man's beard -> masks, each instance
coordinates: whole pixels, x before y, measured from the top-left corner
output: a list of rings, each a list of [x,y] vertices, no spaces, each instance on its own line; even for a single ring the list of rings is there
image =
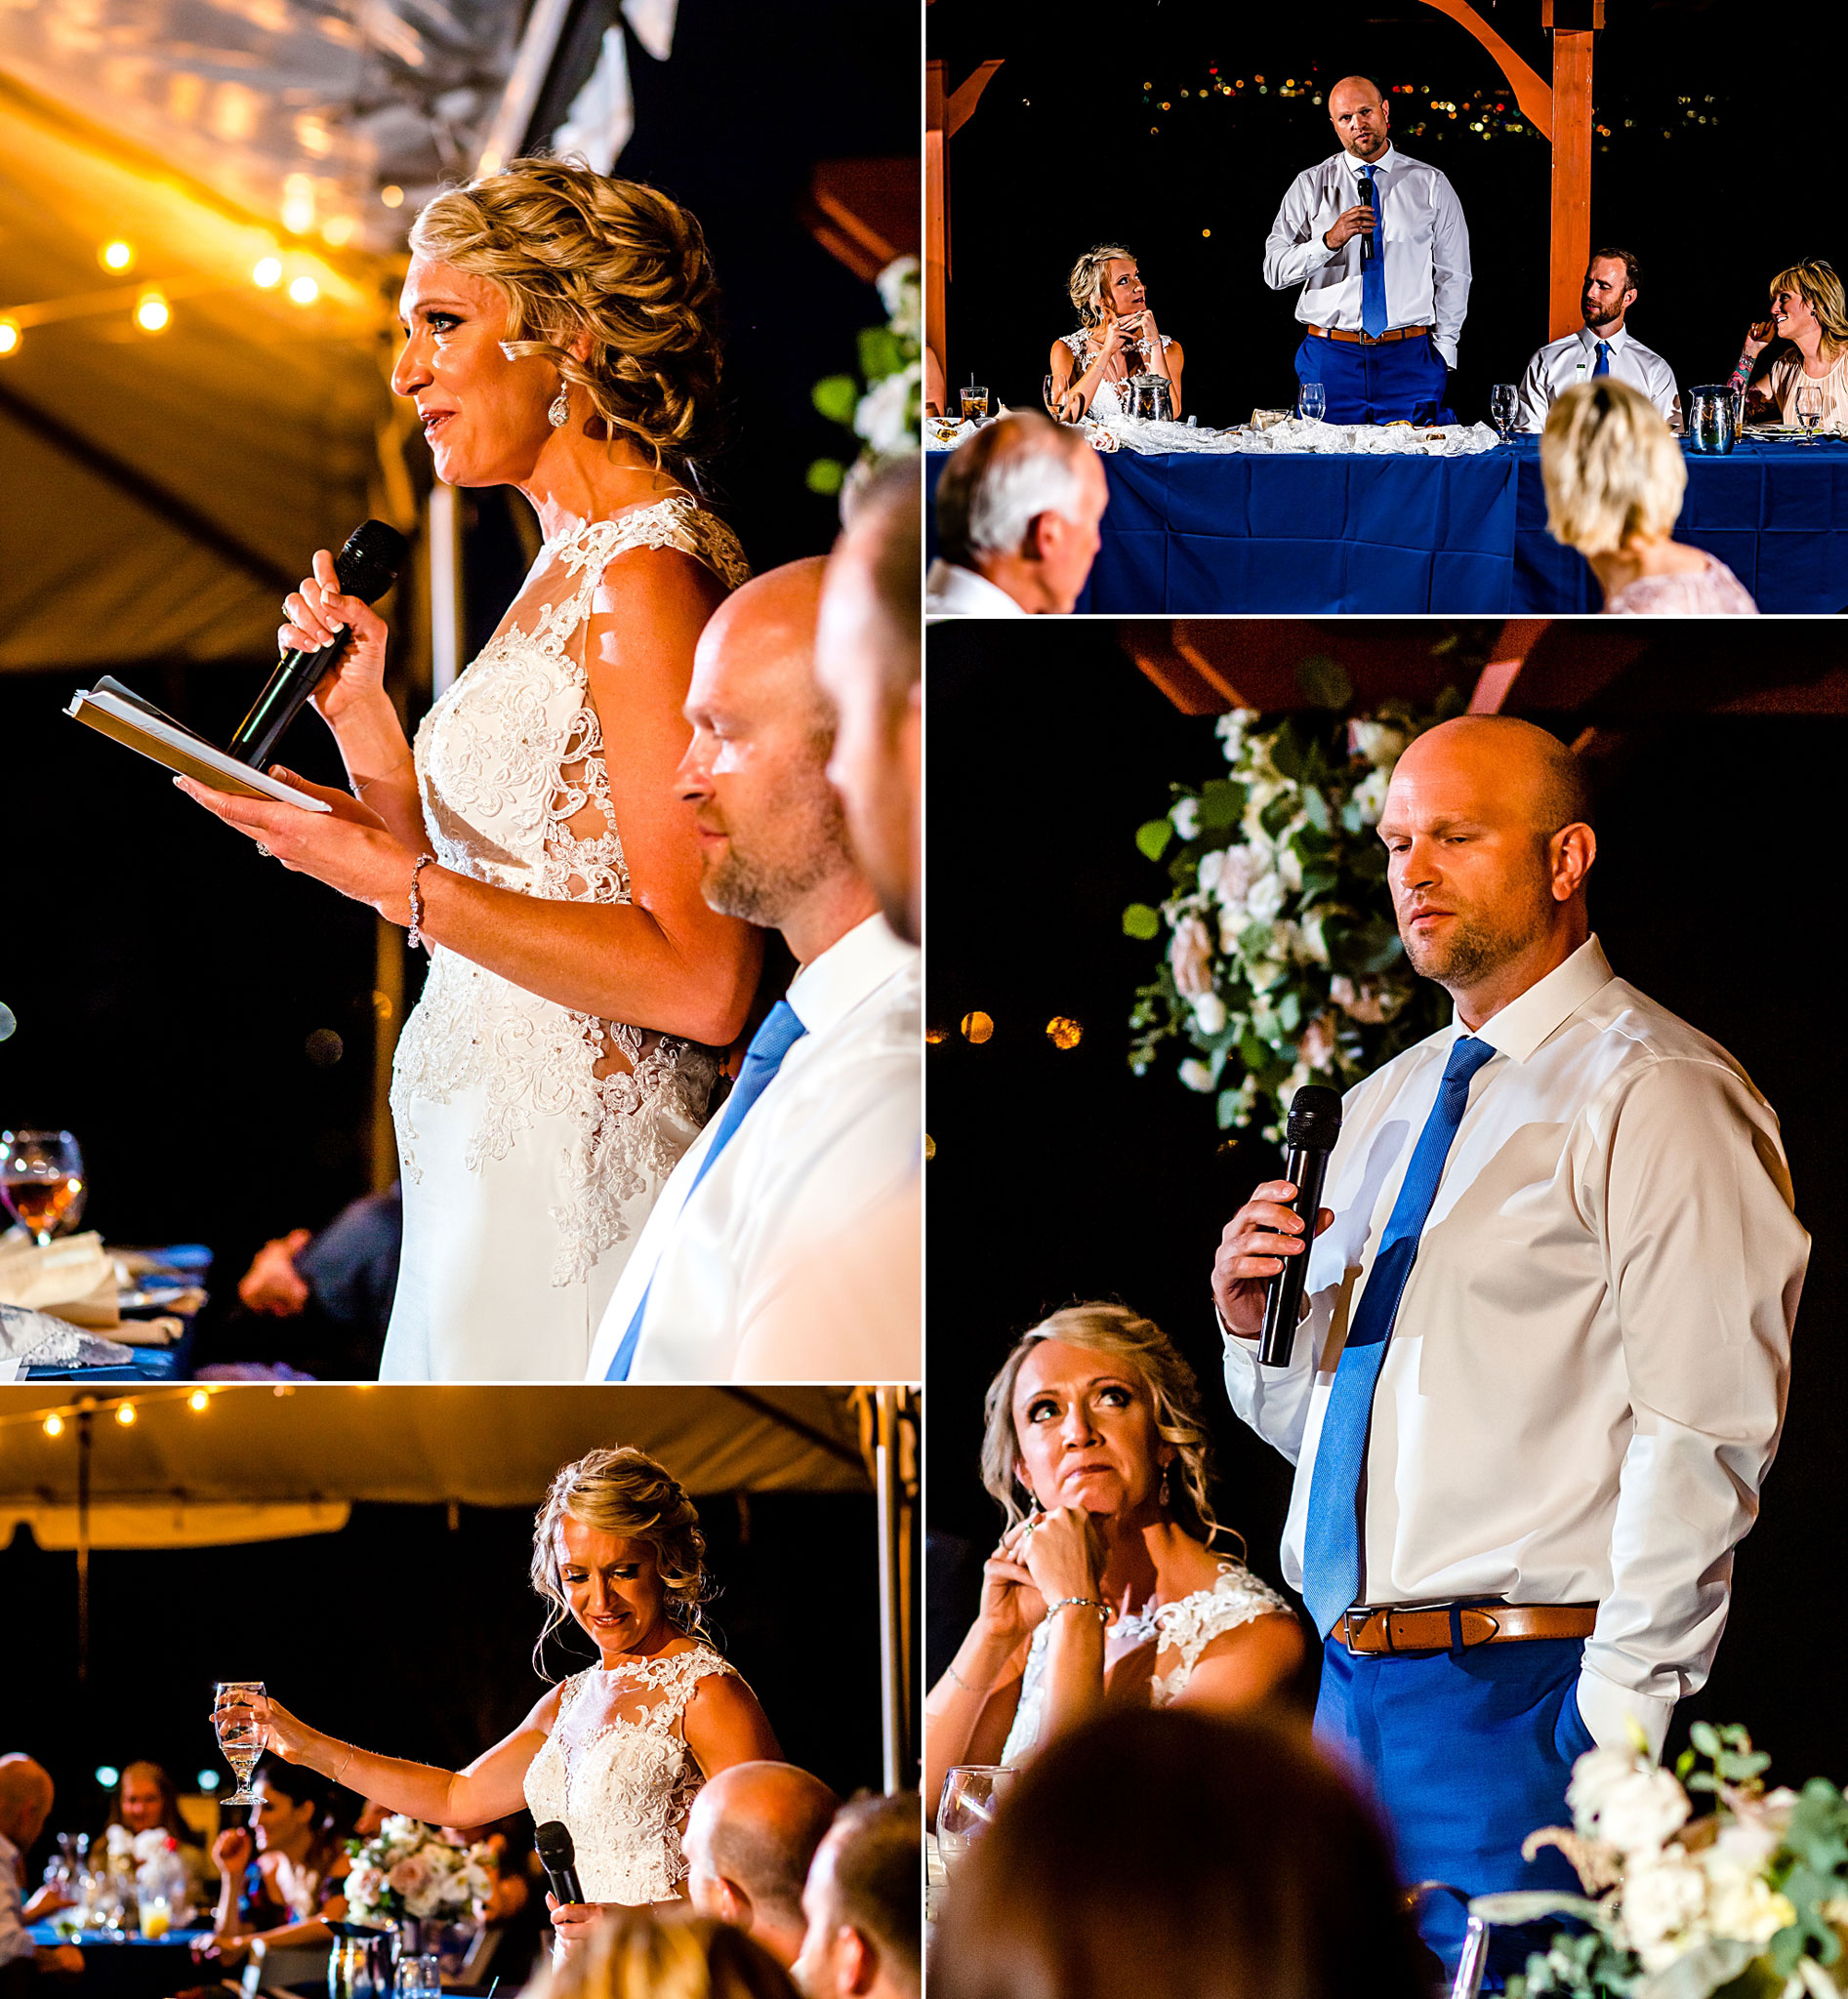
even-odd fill
[[[722,857],[707,870],[700,888],[710,909],[765,927],[778,927],[804,897],[829,877],[853,864],[842,806],[831,787],[825,790],[825,805],[818,798],[806,814],[804,836],[793,838],[787,831],[779,842],[787,851],[776,859],[745,851],[733,834]]]
[[[1458,916],[1448,937],[1427,940],[1400,931],[1408,959],[1417,974],[1452,990],[1469,988],[1524,952],[1541,927],[1541,913],[1537,911],[1525,918],[1494,924],[1482,918]]]

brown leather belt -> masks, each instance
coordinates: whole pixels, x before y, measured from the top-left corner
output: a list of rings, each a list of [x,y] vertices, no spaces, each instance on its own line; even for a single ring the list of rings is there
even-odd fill
[[[1326,329],[1306,324],[1306,332],[1312,336],[1341,342],[1373,346],[1396,343],[1429,334],[1433,330],[1427,326],[1391,328],[1376,337],[1360,330]]]
[[[1355,1608],[1335,1622],[1332,1634],[1355,1655],[1383,1655],[1403,1652],[1450,1651],[1453,1647],[1530,1640],[1581,1638],[1593,1632],[1597,1609],[1595,1605],[1517,1606],[1490,1605],[1431,1606],[1406,1610]]]

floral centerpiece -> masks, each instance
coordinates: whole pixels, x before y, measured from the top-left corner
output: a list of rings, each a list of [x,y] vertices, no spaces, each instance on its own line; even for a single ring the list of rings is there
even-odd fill
[[[1277,1140],[1294,1091],[1308,1081],[1344,1089],[1443,1023],[1439,989],[1417,980],[1404,958],[1386,883],[1386,854],[1375,832],[1396,759],[1415,735],[1461,708],[1453,692],[1428,715],[1397,701],[1346,719],[1338,712],[1352,696],[1344,673],[1324,660],[1309,678],[1328,706],[1263,725],[1255,712],[1238,709],[1215,725],[1228,770],[1196,790],[1177,785],[1169,814],[1139,827],[1135,842],[1150,862],[1167,863],[1170,891],[1159,905],[1131,902],[1122,917],[1126,935],[1166,945],[1156,978],[1136,991],[1130,1062],[1137,1076],[1149,1073],[1165,1040],[1179,1040],[1194,1049],[1177,1067],[1182,1085],[1214,1098],[1220,1129],[1261,1124],[1264,1137]]]
[[[816,459],[807,469],[806,483],[812,492],[837,493],[869,475],[887,461],[919,449],[923,405],[923,303],[918,258],[906,256],[891,261],[875,281],[888,317],[885,325],[863,329],[857,337],[857,359],[864,386],[851,374],[831,375],[815,385],[811,398],[820,413],[852,431],[863,443],[851,469],[839,458]]]
[[[1567,1797],[1574,1826],[1544,1828],[1525,1843],[1528,1857],[1549,1844],[1563,1851],[1581,1880],[1583,1896],[1522,1893],[1482,1897],[1470,1906],[1490,1923],[1520,1924],[1561,1914],[1582,1919],[1584,1930],[1556,1937],[1550,1948],[1530,1958],[1525,1979],[1509,1984],[1517,1999],[1556,1994],[1587,1999],[1704,1999],[1725,1986],[1745,1999],[1841,1999],[1838,1979],[1848,1908],[1848,1802],[1833,1783],[1815,1777],[1799,1791],[1764,1788],[1761,1775],[1769,1761],[1743,1728],[1698,1724],[1672,1774],[1637,1750],[1596,1749],[1578,1759]],[[1696,1816],[1692,1794],[1711,1794],[1715,1809]]]
[[[486,1847],[456,1848],[416,1818],[389,1816],[379,1834],[368,1840],[350,1839],[345,1844],[353,1863],[345,1883],[349,1918],[356,1923],[388,1928],[406,1920],[448,1922],[469,1916],[479,1921],[495,1886],[492,1852]]]

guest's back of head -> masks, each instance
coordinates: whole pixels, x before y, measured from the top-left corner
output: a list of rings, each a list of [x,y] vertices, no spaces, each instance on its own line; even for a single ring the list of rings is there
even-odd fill
[[[1269,1723],[1170,1710],[1118,1712],[1052,1743],[1029,1765],[946,1889],[929,1970],[932,1999],[1421,1999],[1420,1954],[1378,1828],[1358,1799],[1301,1739]]]
[[[922,1808],[917,1792],[859,1798],[841,1809],[814,1857],[803,1897],[808,1927],[796,1976],[808,1999],[845,1999],[845,1995],[874,1994],[876,1999],[915,1999],[922,1985]]]
[[[543,1999],[799,1999],[795,1988],[782,1967],[744,1931],[705,1917],[662,1918],[646,1909],[620,1909],[603,1921],[536,1987]]]
[[[983,428],[957,449],[938,480],[935,514],[942,555],[949,563],[980,573],[1030,610],[1069,611],[1082,589],[1098,546],[1098,527],[1109,494],[1099,459],[1080,429],[1062,428],[1032,412],[1015,412]]]
[[[1653,540],[1669,536],[1679,514],[1688,475],[1682,452],[1664,421],[1646,395],[1613,376],[1565,389],[1554,404],[1543,430],[1540,453],[1550,530],[1555,539],[1589,557],[1618,550],[1636,537]]]

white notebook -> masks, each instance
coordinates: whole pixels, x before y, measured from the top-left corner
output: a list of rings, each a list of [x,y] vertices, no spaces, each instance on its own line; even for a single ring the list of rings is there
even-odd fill
[[[332,808],[323,800],[236,760],[107,674],[91,690],[79,690],[65,712],[76,719],[171,769],[220,792],[267,797],[321,813]]]

